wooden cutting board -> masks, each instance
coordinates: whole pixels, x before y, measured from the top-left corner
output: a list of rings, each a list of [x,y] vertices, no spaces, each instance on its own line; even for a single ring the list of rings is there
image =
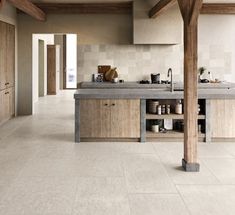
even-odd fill
[[[109,65],[99,65],[98,68],[98,73],[102,73],[105,80],[105,73],[111,69],[111,66]]]

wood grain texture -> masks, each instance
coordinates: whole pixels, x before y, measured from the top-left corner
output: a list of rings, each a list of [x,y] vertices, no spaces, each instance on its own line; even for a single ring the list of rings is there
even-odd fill
[[[171,7],[177,3],[177,0],[160,0],[149,12],[149,17],[151,18],[155,18],[162,14],[163,13]]]
[[[1,9],[4,5],[6,0],[0,0],[0,11]]]
[[[37,7],[38,7],[42,10],[47,14],[131,14],[132,12],[132,3],[131,1],[129,2],[124,2],[104,3],[35,3]]]
[[[116,138],[140,138],[140,100],[111,100],[111,105],[110,103],[111,111],[111,137]]]
[[[199,18],[200,11],[202,7],[203,0],[197,0],[193,2],[195,3],[194,4],[191,11],[189,23],[191,25],[196,25],[198,21],[198,16]]]
[[[15,79],[14,81],[15,73],[15,26],[0,21],[0,124],[6,121],[12,117],[14,115],[15,111],[15,102],[14,91]]]
[[[211,124],[212,138],[235,138],[235,100],[211,100]]]
[[[15,98],[14,91],[14,87],[10,88],[0,91],[0,124],[4,123],[5,122],[14,116],[15,112],[15,104],[14,102]]]
[[[6,85],[7,83],[6,88],[13,87],[15,84],[15,26],[8,24],[7,25],[7,32],[6,49]]]
[[[122,100],[89,99],[80,100],[80,132],[81,138],[140,138],[140,100]]]
[[[46,15],[43,11],[30,1],[28,0],[8,0],[13,6],[27,14],[40,21],[46,21]]]
[[[7,38],[7,24],[3,22],[0,21],[0,90],[1,90],[5,89],[6,79],[6,60],[7,52],[6,54],[7,48],[6,44]]]
[[[201,9],[201,14],[235,14],[235,3],[222,3],[224,4],[218,3],[207,3],[203,4],[203,5]]]
[[[178,0],[181,9],[182,15],[184,22],[184,120],[185,124],[184,133],[184,159],[188,164],[192,164],[197,163],[197,146],[198,138],[197,115],[198,96],[197,89],[198,82],[197,73],[198,48],[198,28],[197,21],[194,21],[190,26],[190,20],[192,16],[192,10],[198,10],[195,3],[196,0]]]
[[[47,48],[47,94],[50,95],[56,95],[57,91],[56,84],[57,83],[56,80],[56,45],[48,45]]]

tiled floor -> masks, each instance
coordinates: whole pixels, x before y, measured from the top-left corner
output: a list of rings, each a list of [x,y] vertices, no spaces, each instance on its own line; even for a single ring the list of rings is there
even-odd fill
[[[74,144],[73,140],[74,132],[73,118],[74,106],[72,91],[66,91],[57,96],[42,98],[36,106],[36,112],[35,116],[22,117],[12,120],[0,128],[0,215],[146,215],[235,215],[235,143],[199,144],[199,152],[201,168],[200,173],[187,173],[181,170],[181,161],[183,148],[182,143],[88,143]]]

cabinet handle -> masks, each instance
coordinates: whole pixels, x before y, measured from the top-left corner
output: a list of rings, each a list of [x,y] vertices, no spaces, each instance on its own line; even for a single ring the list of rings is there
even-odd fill
[[[9,83],[5,83],[5,85],[9,85]]]
[[[5,92],[5,95],[9,94],[9,92]]]
[[[112,106],[115,106],[115,104],[112,104]]]
[[[108,106],[108,104],[103,105],[106,106]]]

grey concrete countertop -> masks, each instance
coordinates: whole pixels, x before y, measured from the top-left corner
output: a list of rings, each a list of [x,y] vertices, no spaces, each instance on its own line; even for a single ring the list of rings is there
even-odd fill
[[[84,82],[80,83],[80,88],[83,89],[166,89],[170,87],[170,85],[168,84],[140,84],[137,82],[114,83],[106,82],[98,83],[94,82]],[[198,89],[230,89],[234,88],[235,90],[235,83],[223,82],[221,83],[199,83],[198,85]],[[174,88],[178,90],[182,90],[183,88],[183,83],[174,83]]]
[[[75,100],[76,99],[183,99],[183,91],[178,91],[170,92],[169,90],[163,89],[127,89],[114,89],[110,88],[112,89],[78,89],[74,95]],[[209,89],[199,89],[198,91],[198,95],[199,99],[235,99],[235,89],[218,89],[213,88]]]

